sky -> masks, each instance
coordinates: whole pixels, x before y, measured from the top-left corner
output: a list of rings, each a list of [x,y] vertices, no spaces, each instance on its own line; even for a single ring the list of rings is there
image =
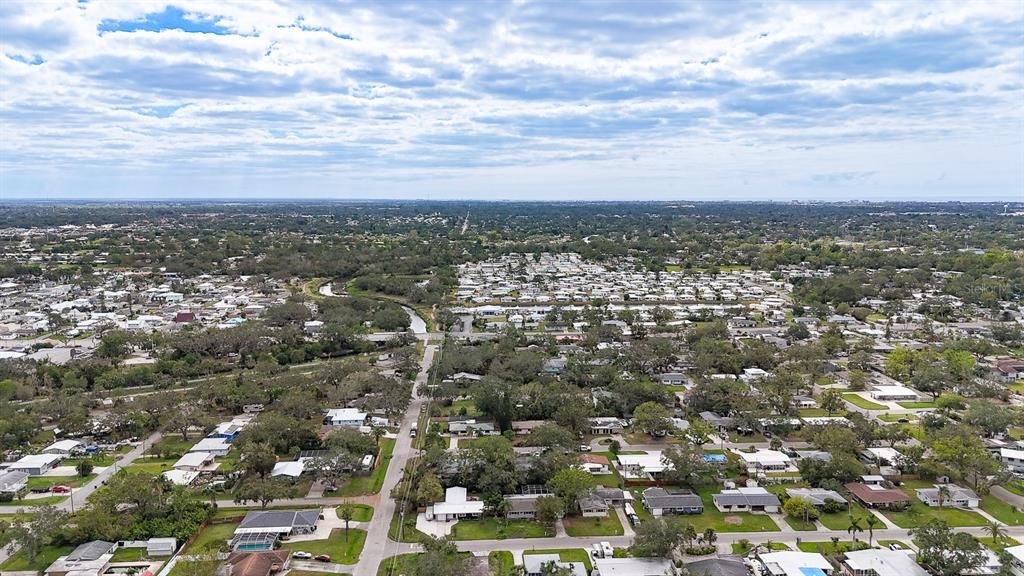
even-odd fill
[[[935,200],[1024,201],[1024,0],[924,1],[679,2],[632,0],[485,1],[177,0],[3,0],[0,4],[0,199],[218,199],[381,198],[551,200]]]

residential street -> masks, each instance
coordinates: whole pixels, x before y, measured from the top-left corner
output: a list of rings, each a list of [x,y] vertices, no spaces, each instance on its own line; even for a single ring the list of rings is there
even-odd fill
[[[409,434],[411,428],[417,421],[426,400],[419,397],[417,393],[419,386],[427,381],[435,353],[438,349],[437,345],[428,344],[425,348],[419,373],[416,378],[413,389],[413,397],[401,425],[392,458],[380,494],[380,498],[372,519],[369,525],[366,545],[354,572],[354,576],[375,576],[379,563],[385,558],[409,550],[388,539],[388,529],[397,504],[389,495],[401,478],[407,462],[413,454],[412,439]]]

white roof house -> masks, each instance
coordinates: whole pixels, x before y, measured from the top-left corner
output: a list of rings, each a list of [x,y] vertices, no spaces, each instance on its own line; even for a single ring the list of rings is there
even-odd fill
[[[918,396],[917,392],[910,388],[899,385],[882,385],[874,387],[870,394],[872,398],[882,400],[916,400]]]
[[[445,521],[466,517],[480,516],[484,509],[484,503],[478,500],[474,501],[468,500],[467,488],[461,487],[448,487],[445,492],[445,501],[436,503],[428,511],[428,518]]]
[[[368,414],[354,408],[339,408],[329,410],[324,420],[324,424],[339,426],[361,426],[365,421]]]
[[[623,472],[627,478],[640,478],[662,473],[670,464],[663,461],[662,451],[651,451],[641,454],[620,454],[616,457]]]
[[[818,576],[830,574],[834,568],[822,554],[805,552],[787,551],[780,551],[763,554],[759,554],[757,558],[761,562],[768,574],[772,576]]]
[[[661,576],[668,573],[671,564],[670,560],[657,558],[593,558],[594,571],[602,576]]]
[[[9,470],[26,472],[32,476],[36,476],[44,474],[54,467],[61,460],[61,456],[57,454],[35,454],[31,455],[26,455],[8,467]]]
[[[270,475],[273,477],[281,476],[285,476],[293,478],[298,478],[304,472],[305,463],[302,459],[297,461],[293,461],[279,462],[275,463],[274,467]]]
[[[850,573],[867,574],[873,573],[877,576],[927,576],[927,572],[914,561],[913,552],[908,550],[892,550],[884,548],[880,549],[870,549],[851,552],[846,552],[843,564],[849,568]]]
[[[42,450],[42,453],[47,454],[54,454],[67,455],[84,448],[81,441],[67,439],[54,442]]]
[[[737,451],[737,453],[746,464],[748,469],[763,470],[783,470],[789,467],[790,463],[790,458],[785,454],[779,451],[761,449],[754,452],[749,452]]]
[[[220,438],[204,438],[189,449],[189,452],[208,452],[216,456],[225,456],[229,451],[232,445],[226,439]]]
[[[191,470],[179,469],[173,469],[162,472],[162,476],[173,484],[181,486],[189,486],[197,479],[201,472]]]
[[[172,468],[177,469],[194,471],[212,462],[214,457],[213,453],[198,451],[188,452],[176,461]]]

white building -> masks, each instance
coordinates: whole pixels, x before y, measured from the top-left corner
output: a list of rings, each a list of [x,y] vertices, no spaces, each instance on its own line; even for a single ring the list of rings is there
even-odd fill
[[[9,471],[20,471],[28,473],[31,476],[40,476],[46,474],[59,463],[62,457],[57,454],[36,454],[32,455],[26,455],[8,467]]]
[[[55,454],[65,456],[71,455],[73,453],[83,451],[84,449],[82,442],[76,440],[66,439],[54,442],[42,450],[42,454]]]
[[[779,451],[760,449],[754,452],[735,451],[745,463],[749,473],[762,472],[786,471],[791,468],[790,458],[785,454]]]
[[[616,457],[623,475],[627,478],[645,478],[649,479],[661,474],[670,464],[663,460],[662,451],[651,451],[639,454],[620,454]]]
[[[758,554],[757,559],[762,565],[765,574],[772,576],[818,576],[831,574],[833,567],[825,557],[817,553],[789,551],[782,551],[763,554]]]
[[[907,550],[892,550],[883,548],[881,549],[869,549],[845,553],[842,563],[844,572],[850,576],[926,576],[929,574],[923,568],[914,561],[913,551]],[[1024,548],[1023,545],[1016,548]]]
[[[448,487],[445,493],[445,501],[436,503],[427,509],[426,516],[428,520],[435,520],[444,522],[466,518],[478,518],[483,515],[484,503],[478,500],[469,500],[466,487]]]
[[[914,401],[918,399],[918,393],[910,388],[898,385],[887,385],[883,386],[876,386],[869,393],[872,399],[884,401]]]
[[[215,456],[221,457],[227,455],[231,448],[231,444],[225,438],[204,438],[189,449],[189,452],[207,452]]]
[[[353,408],[330,409],[324,419],[323,423],[327,425],[355,427],[362,426],[365,422],[368,414]]]

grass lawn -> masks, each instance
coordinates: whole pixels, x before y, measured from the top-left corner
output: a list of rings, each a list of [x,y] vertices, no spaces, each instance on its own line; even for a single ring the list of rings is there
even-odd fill
[[[826,514],[821,514],[818,519],[827,529],[845,531],[850,525],[850,516],[863,520],[871,514],[861,506],[855,503],[851,503],[849,509],[837,512]],[[861,525],[866,531],[866,524],[862,521]]]
[[[873,402],[854,393],[842,393],[842,398],[848,402],[858,407],[869,410],[888,410],[887,406]]]
[[[91,474],[85,477],[79,476],[46,476],[32,477],[28,479],[27,484],[28,489],[45,488],[61,485],[77,488],[82,486],[97,476],[95,474]]]
[[[609,511],[608,515],[602,518],[586,518],[579,516],[567,517],[563,519],[563,524],[568,535],[572,537],[605,536],[619,536],[624,534],[624,530],[618,518],[617,514],[613,511]]]
[[[813,520],[805,523],[804,520],[790,516],[786,516],[785,519],[786,523],[795,530],[800,531],[816,531],[816,525]]]
[[[802,417],[826,417],[831,415],[827,411],[821,408],[803,408],[799,410],[799,415]]]
[[[599,486],[614,488],[618,488],[622,487],[621,479],[617,473],[611,473],[613,474],[595,475],[593,477]]]
[[[712,528],[719,532],[774,532],[780,530],[770,516],[747,513],[724,513],[717,510],[713,503],[713,494],[718,488],[702,488],[699,492],[704,505],[704,512],[699,515],[688,515],[682,518],[694,527],[699,534],[707,528]]]
[[[415,573],[417,562],[420,556],[420,553],[409,553],[387,558],[381,561],[377,571],[377,576],[391,576],[404,574],[406,575]],[[461,554],[467,557],[471,554],[467,552]]]
[[[589,553],[585,549],[579,548],[572,549],[557,549],[535,550],[527,550],[522,553],[525,555],[550,554],[558,554],[562,562],[577,563],[583,563],[586,567],[588,571],[593,570]]]
[[[334,574],[335,573],[322,572],[302,571],[290,570],[288,573],[289,576],[339,576]],[[341,574],[340,576],[346,576],[345,574]]]
[[[33,560],[29,561],[27,557],[21,552],[16,553],[0,566],[0,569],[7,571],[41,571],[45,569],[59,557],[69,553],[75,548],[72,546],[47,546],[42,549]]]
[[[980,506],[982,510],[993,516],[1000,521],[1010,526],[1017,526],[1024,525],[1024,513],[1022,513],[1013,506],[991,495],[988,495],[982,498]]]
[[[829,556],[843,553],[853,550],[852,543],[848,540],[844,541],[840,541],[837,545],[830,541],[803,542],[799,543],[798,547],[800,551],[812,553],[818,552]],[[867,542],[858,539],[857,549],[866,549],[868,546]]]
[[[148,455],[167,456],[176,455],[180,456],[186,453],[202,436],[200,435],[188,440],[183,440],[180,435],[175,434],[162,437],[160,441],[157,442],[144,452]]]
[[[904,408],[909,409],[915,409],[934,408],[936,407],[935,402],[931,401],[908,401],[904,402],[897,402],[897,404]]]
[[[1007,547],[1019,545],[1018,541],[1009,537],[1004,537],[997,543],[990,537],[976,537],[976,539],[988,548],[994,551],[1000,551]]]
[[[481,540],[519,538],[537,538],[554,536],[554,530],[534,521],[526,520],[509,520],[493,518],[481,518],[483,519],[461,520],[453,526],[451,534],[455,540]]]
[[[160,474],[165,471],[172,469],[173,464],[177,462],[178,458],[169,458],[146,457],[135,460],[124,469],[134,472],[144,472],[155,476]]]
[[[215,560],[199,560],[191,561],[183,560],[177,562],[171,571],[168,576],[191,576],[198,573],[206,574],[213,573],[218,565],[222,562],[214,559]]]
[[[344,529],[333,529],[328,539],[284,543],[280,548],[292,551],[307,551],[315,556],[323,554],[330,555],[332,563],[347,564],[356,564],[364,546],[367,534],[365,531],[357,529],[349,529],[347,539]]]
[[[195,540],[192,542],[186,550],[189,554],[196,555],[201,555],[218,551],[222,548],[226,547],[226,541],[231,539],[235,530],[238,526],[240,522],[230,522],[222,524],[211,524],[202,529]]]
[[[420,543],[428,536],[416,529],[416,512],[409,512],[405,515],[404,522],[399,521],[401,517],[397,508],[389,524],[389,537],[392,541],[407,543]],[[399,537],[399,529],[401,526],[401,537]]]
[[[1002,485],[1003,488],[1010,492],[1019,496],[1024,496],[1024,482],[1016,479],[1011,479],[1010,481]]]
[[[351,521],[356,522],[368,522],[372,519],[374,512],[373,507],[363,504],[351,504],[354,513]],[[336,509],[336,512],[340,512],[341,506]]]
[[[350,496],[374,494],[380,492],[393,453],[396,440],[391,438],[380,438],[381,452],[376,465],[372,473],[366,476],[360,476],[354,477],[340,487],[336,494],[338,496]]]
[[[944,520],[950,527],[963,527],[984,526],[989,523],[981,516],[971,511],[954,508],[932,508],[913,498],[911,506],[902,511],[884,511],[883,514],[893,522],[902,528],[915,528],[923,525],[933,518]]]
[[[475,400],[471,399],[456,400],[451,406],[443,406],[439,408],[439,416],[463,415],[470,416],[478,416],[480,413],[475,404]]]
[[[503,575],[507,573],[515,566],[513,554],[508,551],[491,551],[488,556],[489,565],[493,574]]]
[[[912,422],[918,420],[916,416],[912,414],[899,414],[886,413],[876,416],[881,420],[886,422],[895,423],[901,420],[905,420],[907,422]]]
[[[123,547],[119,547],[115,552],[111,562],[135,562],[147,558],[147,549],[144,547],[131,548]]]

